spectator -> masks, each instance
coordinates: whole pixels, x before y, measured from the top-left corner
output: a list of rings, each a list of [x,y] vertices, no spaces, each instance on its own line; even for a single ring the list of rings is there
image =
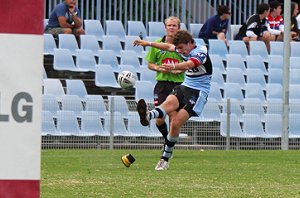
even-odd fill
[[[204,24],[199,33],[199,38],[202,38],[208,45],[208,39],[215,39],[224,40],[224,41],[228,47],[228,45],[226,37],[226,35],[228,27],[228,23],[230,15],[231,14],[228,6],[224,5],[221,5],[217,7],[217,15],[210,17]]]
[[[258,5],[257,10],[257,14],[255,14],[251,16],[247,19],[246,23],[243,24],[235,38],[237,40],[242,40],[247,44],[245,45],[249,46],[249,41],[254,41],[261,40],[265,42],[268,52],[270,52],[270,33],[268,30],[268,26],[266,18],[269,14],[270,10],[270,8],[268,4],[263,3]]]
[[[172,63],[176,64],[182,61],[182,57],[175,52],[162,51],[162,50],[152,47],[151,47],[145,59],[148,61],[148,68],[151,70],[156,71],[156,78],[157,82],[154,89],[154,97],[155,95],[154,102],[155,106],[161,105],[162,103],[167,97],[171,92],[175,86],[181,84],[184,78],[184,72],[181,70],[174,70],[167,72],[162,71],[160,66],[163,64]],[[168,43],[173,44],[173,39],[175,34],[180,28],[180,19],[176,17],[172,16],[164,20],[165,25],[166,35],[162,38],[155,41],[156,42]],[[162,134],[165,139],[167,138],[168,132],[167,124],[165,122],[165,118],[156,118],[156,125],[159,130]]]
[[[300,41],[299,36],[299,32],[298,23],[296,18],[299,12],[299,8],[297,3],[293,2],[291,2],[291,39],[294,41]]]
[[[53,36],[57,38],[59,33],[60,34],[73,34],[77,37],[77,41],[79,41],[80,35],[85,34],[85,32],[82,28],[82,21],[79,16],[80,16],[80,12],[78,8],[76,6],[76,0],[66,0],[63,2],[58,4],[51,13],[48,23],[45,29],[45,33],[49,33],[53,35]]]
[[[281,15],[282,8],[280,3],[276,0],[271,2],[270,3],[270,13],[267,17],[267,19],[269,27],[268,29],[271,35],[270,41],[283,41],[283,37],[284,27],[283,19]]]

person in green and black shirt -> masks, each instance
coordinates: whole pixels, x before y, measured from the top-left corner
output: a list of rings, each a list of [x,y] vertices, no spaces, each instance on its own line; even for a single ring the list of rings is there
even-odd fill
[[[167,97],[172,91],[175,86],[181,84],[184,79],[184,72],[181,70],[173,70],[170,72],[163,72],[160,66],[163,64],[175,64],[183,61],[182,57],[178,53],[174,52],[165,51],[152,47],[150,48],[145,60],[149,61],[148,62],[148,68],[151,70],[156,71],[156,77],[157,83],[154,89],[154,102],[155,106],[158,106],[164,102]],[[167,18],[164,22],[166,31],[166,35],[164,37],[157,40],[154,42],[163,42],[173,44],[173,38],[175,34],[180,28],[180,24],[181,22],[179,18],[172,16]],[[168,134],[168,130],[167,125],[164,118],[157,118],[156,121],[156,125],[159,130],[162,134],[165,140]]]

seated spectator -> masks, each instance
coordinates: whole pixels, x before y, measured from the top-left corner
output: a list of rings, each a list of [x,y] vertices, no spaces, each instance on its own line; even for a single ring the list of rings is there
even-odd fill
[[[290,29],[291,33],[291,39],[294,41],[300,41],[299,35],[299,31],[297,19],[296,18],[299,12],[299,8],[297,3],[293,2],[291,2],[291,31]]]
[[[224,5],[220,5],[217,9],[217,15],[210,17],[204,24],[199,33],[199,38],[202,38],[208,45],[208,39],[215,39],[224,40],[227,46],[228,46],[226,38],[226,35],[228,27],[228,23],[230,15],[231,14],[228,6]]]
[[[254,41],[261,40],[265,42],[268,52],[270,52],[270,33],[268,30],[268,26],[266,18],[269,14],[270,10],[269,4],[263,3],[258,5],[257,10],[257,14],[255,14],[251,16],[247,19],[246,23],[243,24],[235,38],[237,40],[242,40],[246,43],[247,47],[249,45],[249,41]]]
[[[61,3],[58,4],[51,13],[48,23],[45,29],[45,33],[49,33],[53,35],[56,39],[58,36],[58,34],[74,34],[76,37],[79,42],[80,35],[85,34],[85,32],[82,28],[82,21],[79,16],[80,16],[80,12],[78,8],[76,6],[76,1],[74,0],[66,0]]]
[[[267,16],[268,26],[269,24],[268,29],[271,35],[270,41],[283,41],[283,37],[284,27],[283,19],[281,15],[282,8],[280,3],[276,0],[271,2],[270,3],[270,14]]]

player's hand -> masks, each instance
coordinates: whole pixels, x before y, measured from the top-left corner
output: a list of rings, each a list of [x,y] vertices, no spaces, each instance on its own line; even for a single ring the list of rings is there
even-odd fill
[[[174,67],[174,65],[172,64],[162,64],[160,67],[162,72],[166,73],[171,72]]]
[[[133,46],[139,46],[140,45],[145,47],[146,46],[150,46],[150,42],[149,41],[141,40],[136,40],[133,42]]]

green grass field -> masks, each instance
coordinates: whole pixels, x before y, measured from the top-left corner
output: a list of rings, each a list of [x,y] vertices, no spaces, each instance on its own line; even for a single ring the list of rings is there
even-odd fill
[[[41,197],[80,197],[84,198],[91,197],[198,197],[227,197],[231,198],[236,197],[281,197],[285,198],[296,197],[300,197],[300,151],[224,151],[174,150],[174,157],[170,162],[170,169],[166,171],[155,171],[154,167],[158,160],[161,151],[157,150],[78,150],[42,150],[42,157],[41,186]],[[120,161],[121,156],[130,152],[136,158],[136,162],[128,169]]]

